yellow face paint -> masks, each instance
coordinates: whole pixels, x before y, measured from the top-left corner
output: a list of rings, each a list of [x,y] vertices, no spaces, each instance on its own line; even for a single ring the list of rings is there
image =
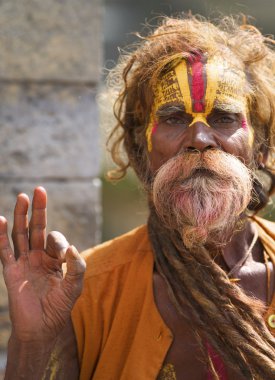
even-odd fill
[[[229,66],[227,62],[217,56],[207,60],[205,56],[198,56],[191,61],[182,60],[160,78],[154,90],[154,101],[146,133],[148,150],[152,151],[152,134],[156,128],[156,111],[167,104],[182,103],[187,114],[192,115],[192,121],[189,126],[191,127],[197,122],[202,122],[209,127],[207,118],[214,108],[229,112],[246,114],[246,99],[244,95],[245,75],[243,71]],[[245,117],[243,127],[246,126],[249,134],[249,143],[253,145],[253,131],[247,125]]]

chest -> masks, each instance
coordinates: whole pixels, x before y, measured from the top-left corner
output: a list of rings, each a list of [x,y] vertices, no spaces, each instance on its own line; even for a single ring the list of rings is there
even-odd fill
[[[164,371],[159,375],[158,380],[194,380],[209,380],[213,378],[209,373],[205,357],[205,353],[207,349],[206,342],[199,340],[195,330],[192,326],[192,317],[190,313],[189,319],[181,316],[174,305],[171,301],[167,290],[167,286],[163,278],[159,274],[154,273],[153,278],[155,301],[158,309],[164,321],[172,332],[174,338],[163,364]],[[257,284],[263,284],[257,287],[254,282],[249,281],[249,275],[244,274],[242,280],[242,286],[246,287],[246,291],[265,302],[267,302],[267,292],[266,290],[267,278],[264,266],[260,266],[256,274],[257,280]],[[235,380],[244,380],[218,360],[218,365],[221,371],[227,373],[226,379]],[[274,277],[273,272],[271,267],[271,277]],[[271,289],[273,292],[273,283]]]
[[[202,349],[188,320],[179,314],[174,305],[169,298],[165,282],[161,276],[155,273],[153,279],[155,299],[156,305],[164,321],[172,332],[174,338],[166,357],[163,367],[165,367],[164,371],[158,378],[158,380],[175,379],[183,379],[195,380],[206,379],[207,366],[202,359]]]

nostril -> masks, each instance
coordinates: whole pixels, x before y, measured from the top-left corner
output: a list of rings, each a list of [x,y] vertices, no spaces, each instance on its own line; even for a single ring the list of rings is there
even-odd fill
[[[216,149],[212,146],[210,145],[209,145],[205,147],[204,150]]]
[[[201,149],[194,147],[190,146],[186,148],[188,149],[185,149],[189,152],[199,152],[211,149],[214,149],[214,147],[210,145],[209,145],[205,147],[204,147]]]

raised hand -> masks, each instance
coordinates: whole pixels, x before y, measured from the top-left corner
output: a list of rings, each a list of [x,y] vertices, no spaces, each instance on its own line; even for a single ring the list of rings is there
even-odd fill
[[[12,324],[12,333],[20,342],[28,342],[37,341],[46,342],[56,337],[70,318],[71,310],[82,289],[83,276],[85,269],[85,263],[75,248],[69,244],[63,235],[57,232],[51,232],[46,240],[46,209],[47,197],[45,189],[39,187],[34,190],[31,219],[28,226],[28,216],[29,200],[26,194],[19,194],[17,200],[14,212],[14,224],[12,234],[12,238],[14,246],[14,251],[12,250],[7,233],[7,222],[4,217],[0,217],[0,256],[3,266],[3,273],[8,292],[10,313]],[[67,270],[64,278],[62,272],[62,262],[67,263]]]

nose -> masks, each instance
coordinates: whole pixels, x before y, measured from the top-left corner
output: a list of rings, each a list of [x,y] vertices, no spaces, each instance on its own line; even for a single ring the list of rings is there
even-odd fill
[[[197,122],[190,126],[188,131],[189,133],[189,138],[187,142],[187,149],[192,150],[198,150],[202,152],[203,151],[207,149],[214,148],[218,148],[219,146],[218,142],[215,140],[212,128],[202,122]]]

